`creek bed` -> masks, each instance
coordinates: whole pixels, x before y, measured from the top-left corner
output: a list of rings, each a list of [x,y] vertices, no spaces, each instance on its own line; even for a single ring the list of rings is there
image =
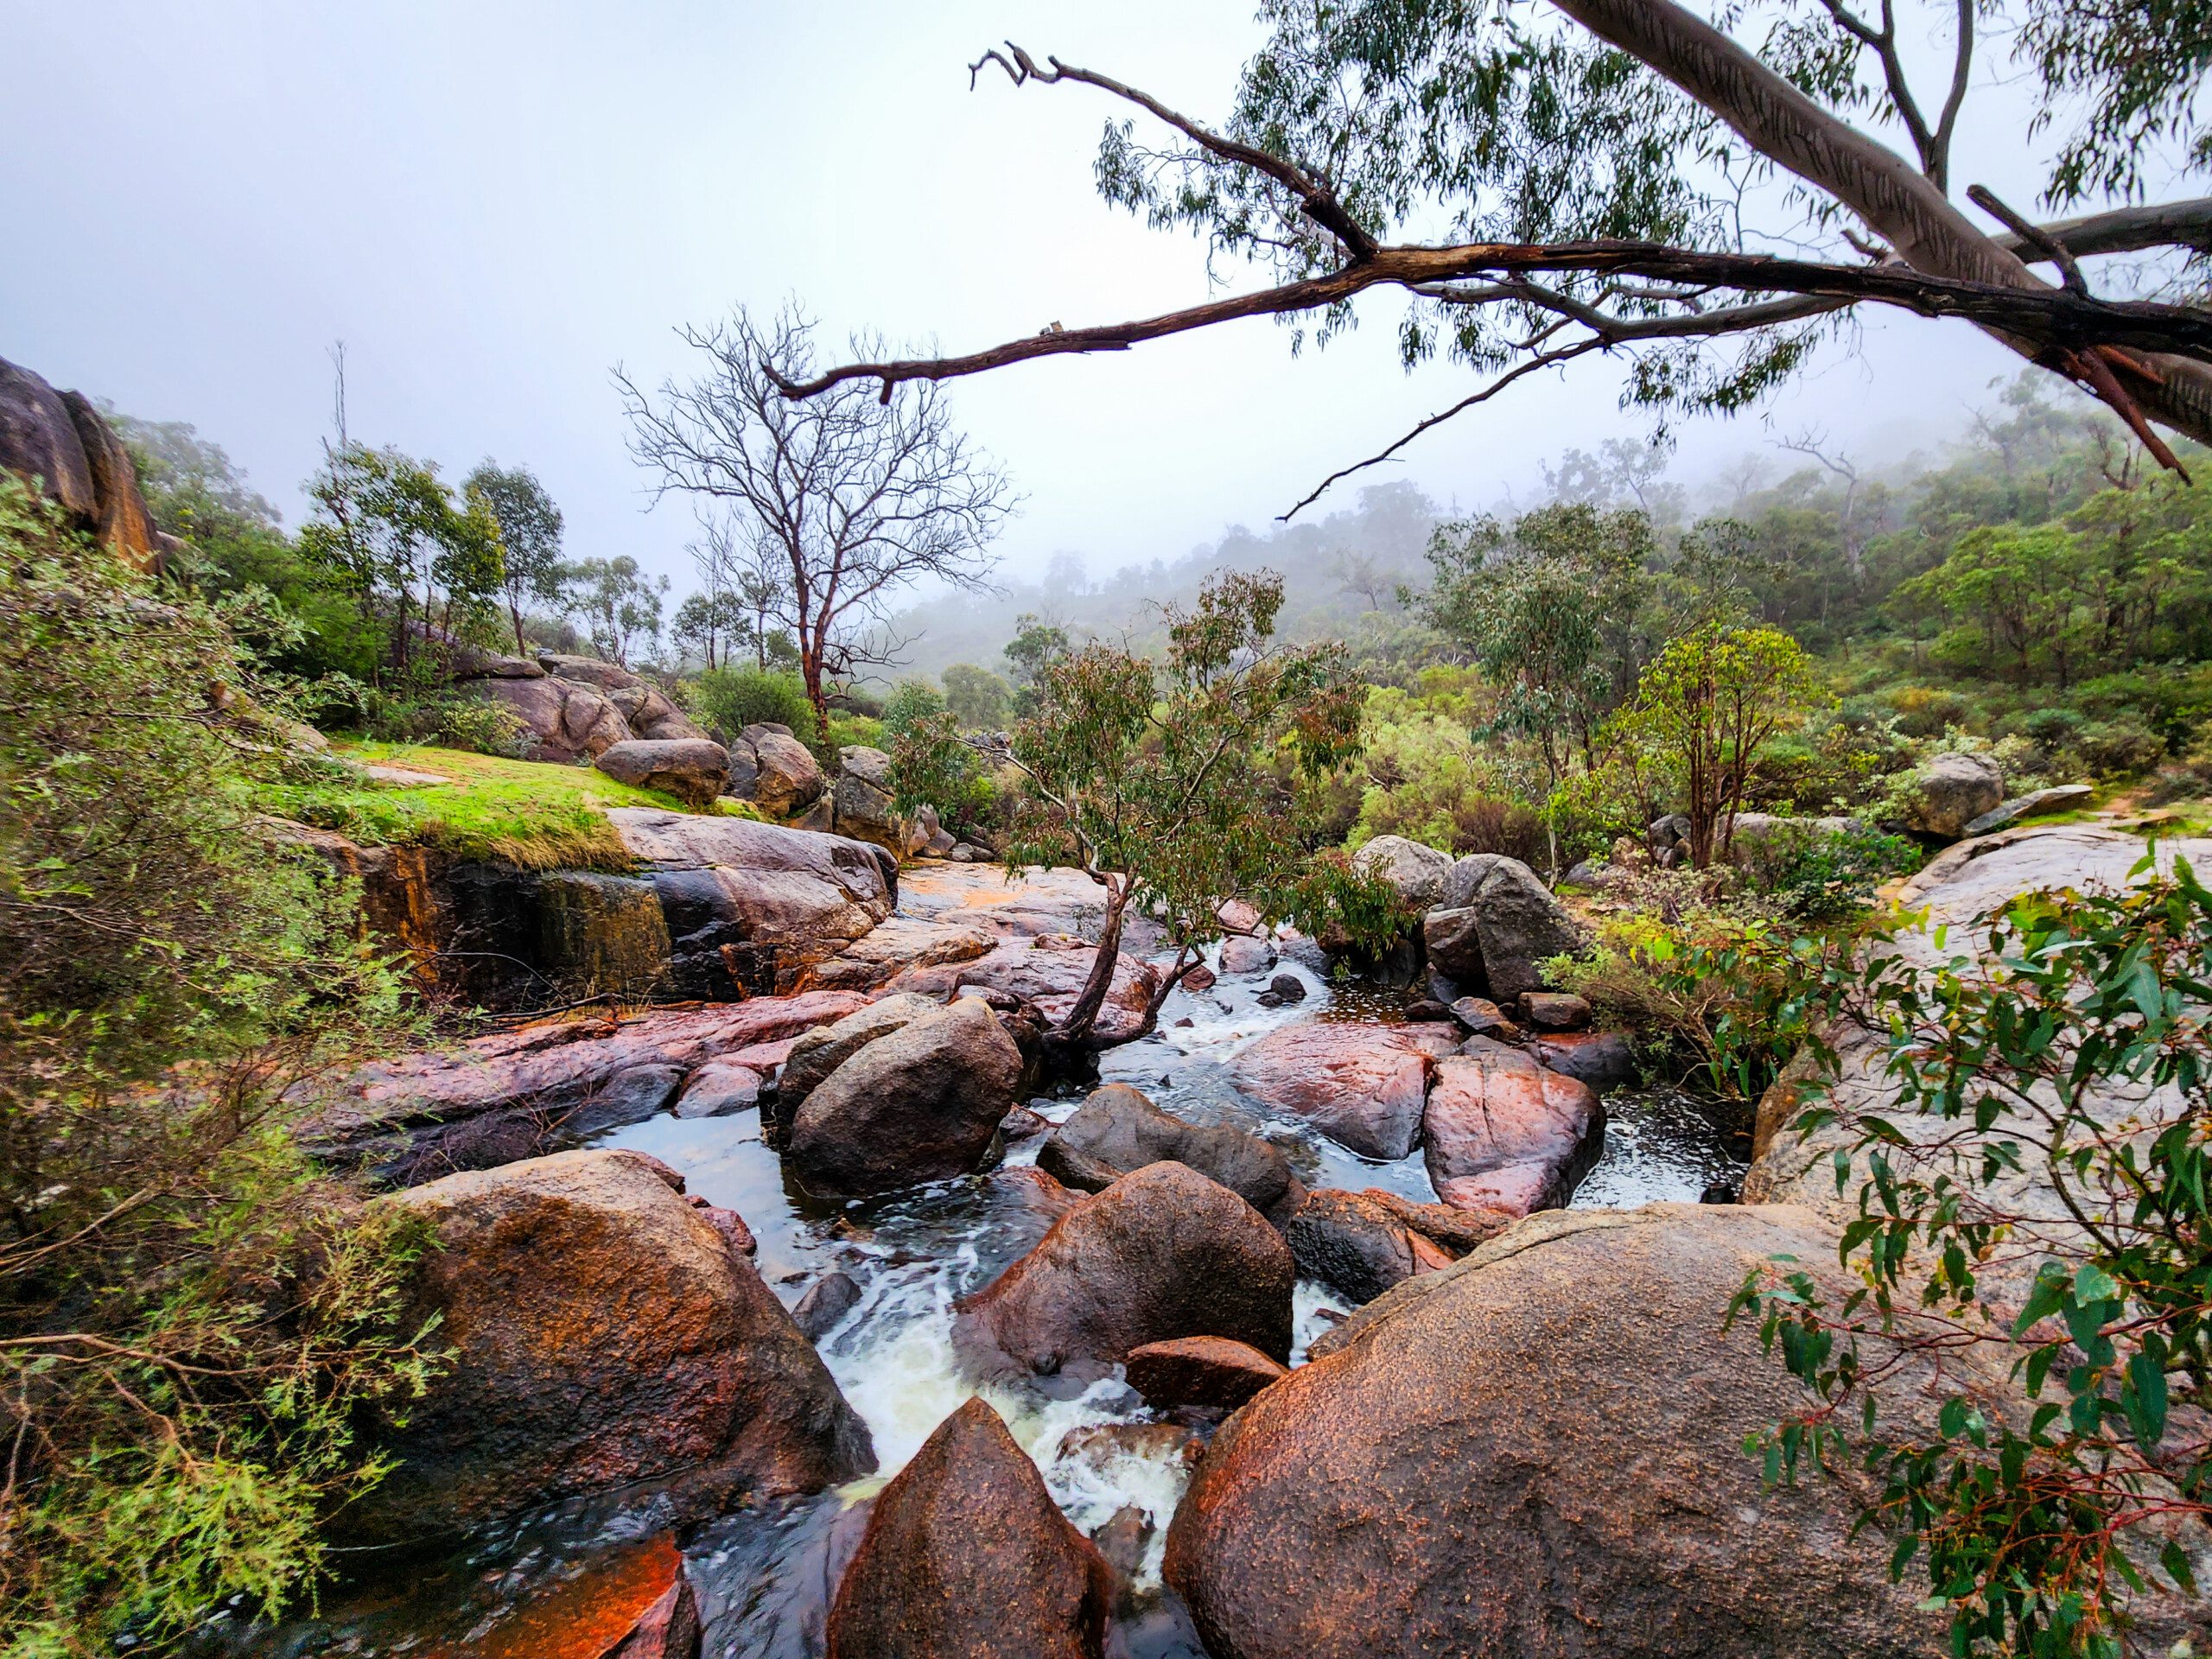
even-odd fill
[[[1081,1433],[1160,1421],[1127,1386],[1109,1377],[1081,1388],[1049,1377],[978,1389],[957,1370],[950,1344],[954,1302],[986,1285],[1041,1238],[1053,1215],[1022,1169],[1033,1164],[1042,1136],[1013,1144],[1001,1170],[840,1206],[813,1200],[789,1181],[751,1110],[720,1119],[659,1117],[605,1133],[591,1143],[649,1152],[683,1173],[690,1192],[741,1213],[759,1242],[758,1269],[788,1306],[823,1274],[842,1269],[861,1285],[861,1299],[817,1344],[846,1398],[869,1425],[880,1466],[875,1475],[818,1497],[730,1514],[697,1530],[685,1553],[686,1570],[701,1600],[706,1659],[804,1659],[821,1652],[821,1621],[837,1566],[855,1540],[854,1504],[880,1489],[951,1411],[979,1392],[997,1409],[1073,1523],[1087,1533],[1132,1504],[1153,1522],[1139,1586],[1157,1588],[1166,1525],[1189,1474],[1173,1433]],[[1358,984],[1336,985],[1288,961],[1270,971],[1171,995],[1156,1037],[1102,1056],[1102,1080],[1132,1084],[1164,1109],[1196,1122],[1234,1124],[1275,1142],[1308,1186],[1382,1187],[1423,1203],[1436,1197],[1420,1153],[1392,1162],[1361,1159],[1298,1122],[1258,1112],[1230,1086],[1228,1065],[1244,1046],[1279,1027],[1317,1020],[1380,1024],[1396,1020],[1399,995]],[[397,1586],[332,1602],[329,1622],[289,1629],[266,1652],[427,1655],[496,1650],[503,1609],[574,1578],[611,1546],[645,1536],[658,1523],[647,1515],[572,1513],[564,1522],[495,1541]],[[1710,1185],[1735,1184],[1745,1168],[1723,1124],[1694,1096],[1666,1088],[1610,1094],[1605,1152],[1573,1198],[1578,1208],[1697,1199]],[[1172,1595],[1161,1594],[1118,1626],[1112,1650],[1133,1659],[1173,1659],[1201,1653]],[[1294,1363],[1347,1303],[1325,1287],[1301,1281],[1296,1288]],[[1268,1009],[1254,1000],[1273,975],[1288,972],[1306,985],[1304,1001]],[[1031,1104],[1054,1122],[1073,1112],[1084,1091],[1071,1087]]]

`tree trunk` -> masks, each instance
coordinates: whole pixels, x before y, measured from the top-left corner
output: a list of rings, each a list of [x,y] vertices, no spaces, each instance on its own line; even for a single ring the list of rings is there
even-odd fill
[[[1107,876],[1108,907],[1091,971],[1073,1007],[1050,1035],[1056,1045],[1063,1048],[1092,1047],[1094,1025],[1109,994],[1118,961],[1125,914],[1135,885],[1128,878]]]

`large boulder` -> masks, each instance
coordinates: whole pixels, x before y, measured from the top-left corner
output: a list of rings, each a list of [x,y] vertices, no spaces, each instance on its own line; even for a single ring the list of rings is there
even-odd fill
[[[85,524],[95,521],[99,509],[90,467],[68,406],[44,378],[0,359],[0,467],[41,483],[44,493],[66,512]]]
[[[1301,1120],[1363,1157],[1395,1160],[1408,1154],[1419,1135],[1428,1081],[1437,1058],[1453,1050],[1458,1033],[1449,1027],[1431,1025],[1383,1027],[1319,1022],[1283,1027],[1263,1036],[1236,1056],[1230,1078],[1240,1092],[1267,1110]]]
[[[470,1531],[581,1494],[666,1488],[677,1510],[715,1514],[735,1497],[818,1491],[874,1467],[868,1432],[780,1303],[706,1212],[685,1203],[681,1177],[644,1154],[582,1150],[451,1176],[383,1200],[422,1222],[437,1243],[417,1265],[410,1316],[438,1315],[454,1363],[387,1443],[398,1461],[385,1482],[345,1512],[341,1524],[353,1535],[397,1540]]]
[[[1099,1551],[1062,1516],[1035,1466],[987,1402],[973,1397],[947,1418],[875,1500],[857,1550],[840,1582],[826,1628],[828,1659],[1100,1659],[1114,1584]]]
[[[710,741],[709,734],[677,709],[658,688],[640,681],[637,684],[608,688],[605,693],[638,738],[652,741]]]
[[[1430,912],[1424,920],[1424,937],[1432,965],[1465,988],[1482,989],[1491,999],[1502,1003],[1544,986],[1539,965],[1550,957],[1586,949],[1589,936],[1525,863],[1503,855],[1472,855],[1452,866],[1443,906]]]
[[[2087,824],[2019,828],[1962,842],[1932,860],[1900,893],[1899,904],[1925,918],[1892,945],[1917,965],[1931,967],[1985,945],[1987,935],[1975,922],[2022,893],[2032,891],[2124,889],[2147,849],[2136,835]],[[1951,1119],[1902,1109],[1889,1071],[1888,1033],[1847,1021],[1827,1033],[1839,1067],[1824,1098],[1845,1113],[1876,1112],[1910,1143],[1943,1149],[1914,1154],[1926,1179],[1944,1176],[1986,1194],[1991,1205],[2048,1228],[2071,1225],[2065,1201],[2034,1159],[1985,1186],[1980,1174],[1990,1145],[2040,1135],[2039,1120],[2001,1113],[1984,1136]],[[1856,1216],[1859,1189],[1868,1172],[1864,1152],[1857,1153],[1854,1174],[1838,1189],[1834,1160],[1852,1151],[1856,1136],[1847,1123],[1829,1123],[1808,1136],[1788,1131],[1802,1104],[1802,1065],[1792,1066],[1758,1103],[1752,1161],[1742,1188],[1747,1200],[1803,1204],[1842,1226]],[[2084,1093],[2082,1107],[2114,1127],[2128,1122],[2137,1130],[2172,1121],[2183,1105],[2178,1091],[2109,1082]],[[2162,870],[2185,858],[2199,871],[2212,868],[2212,837],[2163,841],[2155,850]],[[2036,1253],[2018,1252],[2018,1271],[2032,1273]],[[2002,1273],[1994,1263],[1984,1272],[1984,1294]]]
[[[1171,1526],[1165,1570],[1216,1659],[1374,1659],[1449,1653],[1487,1659],[1906,1659],[1942,1650],[1943,1618],[1918,1611],[1919,1588],[1887,1580],[1888,1540],[1853,1529],[1867,1478],[1847,1462],[1835,1477],[1768,1489],[1743,1437],[1803,1407],[1804,1394],[1744,1322],[1725,1332],[1719,1316],[1748,1271],[1787,1251],[1815,1273],[1834,1258],[1834,1238],[1802,1211],[1660,1204],[1631,1212],[1567,1211],[1529,1218],[1445,1271],[1413,1279],[1338,1328],[1324,1355],[1256,1396],[1217,1433]]]
[[[151,522],[127,448],[90,401],[76,391],[57,392],[42,377],[0,359],[0,469],[38,480],[41,488],[68,517],[117,556],[142,570],[159,569],[166,540]]]
[[[900,855],[907,849],[907,825],[896,810],[889,754],[868,746],[853,745],[839,751],[840,770],[834,788],[836,832],[882,845]]]
[[[1603,1108],[1587,1084],[1541,1066],[1527,1054],[1491,1039],[1470,1039],[1465,1052],[1440,1060],[1422,1128],[1426,1162],[1441,1198],[1454,1207],[1504,1211],[1516,1216],[1564,1204],[1602,1151]]]
[[[599,770],[623,783],[669,793],[697,810],[703,810],[722,793],[728,774],[728,755],[721,745],[703,738],[634,739],[608,746],[594,761]]]
[[[2003,772],[1993,760],[1980,754],[1951,753],[1936,755],[1914,772],[1908,779],[1904,823],[1914,832],[1936,839],[1953,842],[1966,835],[1969,823],[1998,808],[2005,798]]]
[[[127,447],[92,404],[80,393],[71,390],[60,395],[84,451],[96,504],[91,527],[95,540],[142,570],[155,568],[160,563],[160,537],[141,490],[135,463]]]
[[[716,997],[792,988],[806,967],[870,932],[893,909],[897,896],[895,863],[879,849],[858,842],[738,818],[672,813],[649,808],[617,808],[607,814],[628,849],[645,867],[659,896],[671,939],[673,988],[681,995]]]
[[[541,652],[536,658],[547,675],[591,686],[607,692],[641,689],[646,683],[638,675],[613,662],[594,657]]]
[[[1454,863],[1451,855],[1399,836],[1383,835],[1368,842],[1353,855],[1352,867],[1362,874],[1379,878],[1391,887],[1409,907],[1422,911],[1443,902],[1446,882]]]
[[[824,1196],[863,1196],[969,1173],[982,1163],[994,1147],[999,1124],[1014,1103],[1023,1065],[1017,1046],[989,1006],[979,998],[963,998],[862,1046],[811,1090],[791,1117],[785,1152],[787,1166],[810,1192]]]
[[[1987,835],[2031,817],[2086,807],[2095,793],[2094,786],[2083,783],[2044,787],[2018,797],[2010,798],[1965,824],[1963,833],[1967,837]]]
[[[1100,1192],[1134,1170],[1162,1161],[1187,1165],[1232,1191],[1263,1214],[1272,1214],[1287,1200],[1304,1196],[1282,1152],[1262,1138],[1229,1125],[1197,1126],[1158,1109],[1139,1090],[1117,1083],[1094,1090],[1073,1115],[1054,1129],[1038,1153],[1038,1166],[1068,1186],[1088,1192]]]
[[[823,1081],[867,1045],[901,1029],[916,1020],[939,1012],[944,1005],[931,998],[914,994],[899,994],[870,1003],[836,1021],[817,1027],[797,1039],[778,1081],[784,1109],[793,1110]]]
[[[1218,1337],[1192,1337],[1148,1344],[1130,1351],[1126,1363],[1126,1380],[1151,1406],[1163,1410],[1185,1405],[1231,1411],[1239,1408],[1262,1389],[1288,1375],[1287,1367],[1245,1344]]]
[[[523,728],[524,759],[565,764],[594,758],[613,745],[629,741],[634,734],[602,690],[593,685],[553,675],[528,677],[501,675],[474,681],[478,694],[508,709]]]
[[[823,778],[812,752],[787,732],[749,726],[741,741],[751,754],[754,774],[750,797],[763,812],[777,819],[793,817],[815,804],[823,794]]]
[[[957,1306],[955,1349],[971,1368],[987,1376],[1066,1374],[1078,1379],[1101,1375],[1145,1344],[1191,1336],[1220,1336],[1243,1342],[1281,1361],[1289,1353],[1295,1262],[1281,1236],[1236,1193],[1179,1163],[1156,1163],[1136,1171],[1070,1211],[1035,1247],[985,1289]]]

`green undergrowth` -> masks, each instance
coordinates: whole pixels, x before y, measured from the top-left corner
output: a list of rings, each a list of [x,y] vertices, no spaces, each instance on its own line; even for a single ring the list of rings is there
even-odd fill
[[[635,864],[604,811],[617,805],[688,810],[671,795],[626,785],[592,767],[519,760],[431,746],[359,741],[333,745],[338,762],[310,779],[271,785],[266,797],[270,811],[340,834],[365,845],[413,845],[435,848],[468,860],[499,861],[531,869],[578,868],[626,873]],[[343,761],[408,768],[440,775],[451,782],[410,787],[378,784],[343,768]],[[726,800],[716,804],[721,815],[755,817],[746,804]]]

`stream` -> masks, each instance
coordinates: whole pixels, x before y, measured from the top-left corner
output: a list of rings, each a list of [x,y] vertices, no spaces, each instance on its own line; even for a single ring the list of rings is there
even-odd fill
[[[1150,1522],[1135,1600],[1116,1618],[1108,1652],[1131,1659],[1203,1656],[1175,1599],[1159,1587],[1166,1525],[1188,1477],[1193,1438],[1110,1376],[1081,1389],[1046,1377],[980,1389],[956,1370],[950,1341],[954,1302],[990,1281],[1041,1238],[1056,1214],[1033,1168],[1042,1135],[1012,1143],[999,1169],[847,1205],[823,1205],[786,1181],[779,1157],[762,1142],[757,1110],[685,1121],[670,1114],[605,1133],[590,1143],[648,1152],[683,1173],[690,1192],[740,1212],[758,1240],[758,1270],[788,1306],[824,1274],[842,1269],[861,1286],[861,1300],[817,1344],[846,1398],[870,1427],[880,1465],[876,1474],[829,1494],[727,1515],[696,1532],[683,1553],[705,1626],[705,1659],[809,1659],[820,1654],[825,1603],[859,1531],[856,1503],[881,1489],[954,1408],[979,1392],[995,1406],[1071,1521],[1087,1534],[1132,1505]],[[1308,1187],[1382,1187],[1423,1203],[1437,1198],[1420,1154],[1383,1163],[1356,1156],[1298,1122],[1258,1112],[1230,1085],[1227,1064],[1246,1044],[1281,1026],[1314,1020],[1387,1023],[1399,1019],[1400,993],[1338,983],[1288,960],[1268,972],[1172,994],[1155,1037],[1102,1056],[1102,1080],[1134,1084],[1164,1109],[1197,1123],[1231,1123],[1274,1141]],[[260,1652],[419,1655],[566,1652],[531,1643],[526,1611],[665,1525],[652,1514],[571,1512],[563,1520],[485,1543],[466,1557],[326,1600],[327,1621],[289,1626]],[[1700,1101],[1676,1090],[1611,1093],[1604,1154],[1574,1196],[1578,1208],[1697,1199],[1710,1185],[1737,1181],[1745,1164]],[[1324,1287],[1299,1281],[1292,1364],[1350,1304]],[[1296,974],[1308,990],[1304,1001],[1268,1008],[1255,1000],[1278,973]],[[1073,1086],[1028,1104],[1055,1123],[1075,1111],[1084,1091]]]

